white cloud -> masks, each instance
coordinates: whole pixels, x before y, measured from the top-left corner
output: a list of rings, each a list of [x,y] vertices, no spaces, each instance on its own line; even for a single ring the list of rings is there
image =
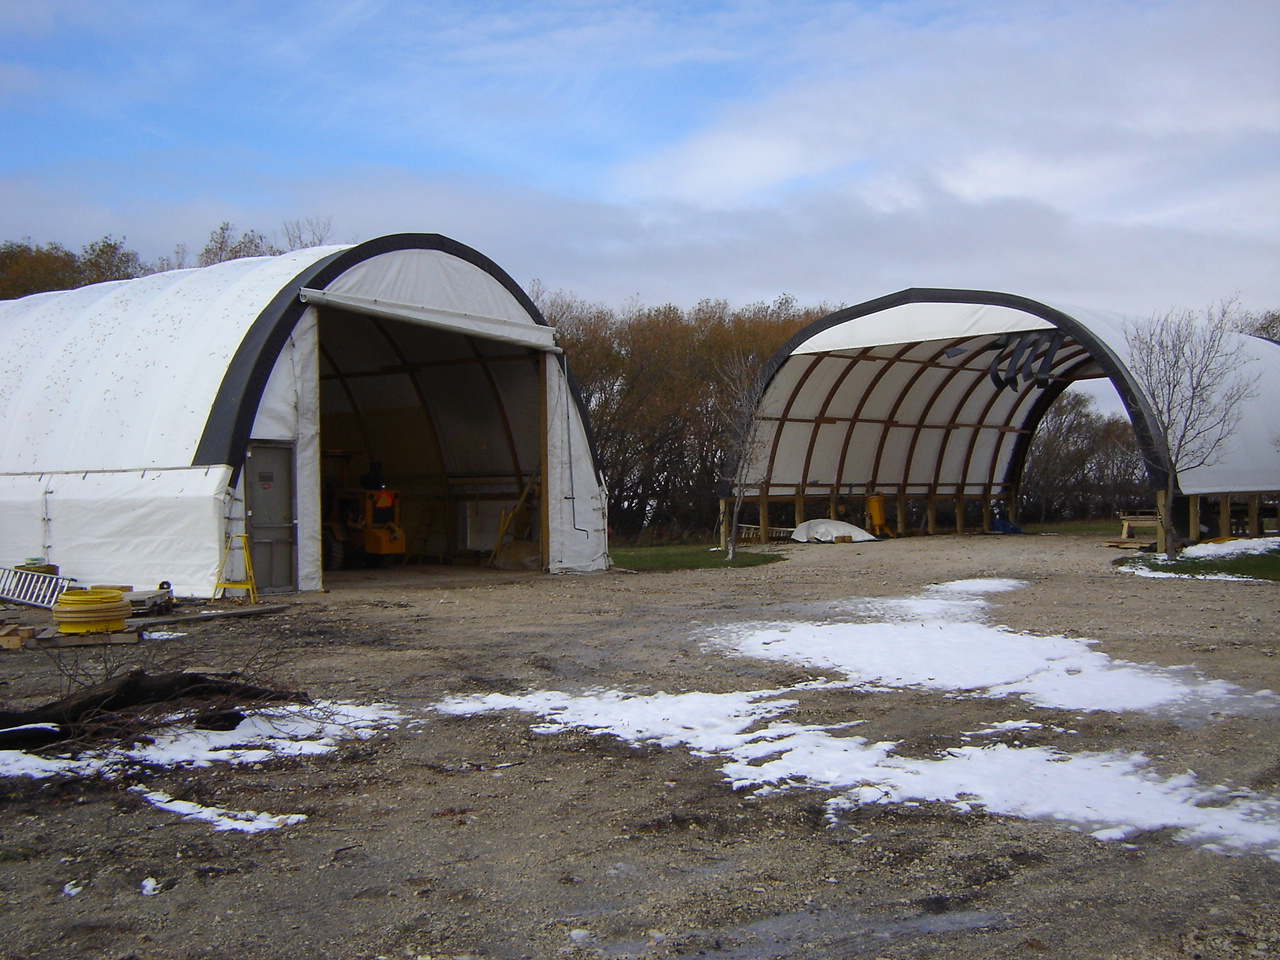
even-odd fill
[[[944,0],[876,4],[780,0],[679,7],[653,1],[402,5],[380,0],[329,0],[302,19],[273,8],[83,4],[31,24],[9,43],[11,81],[44,83],[45,98],[30,111],[0,100],[23,149],[0,158],[0,235],[59,241],[73,248],[112,232],[154,259],[181,241],[195,249],[222,219],[270,233],[285,218],[332,214],[335,238],[346,241],[398,230],[438,231],[478,247],[524,283],[534,278],[594,299],[693,302],[708,295],[742,303],[793,293],[804,302],[852,303],[908,286],[968,286],[1143,313],[1239,295],[1248,309],[1280,304],[1280,78],[1271,43],[1280,15],[1272,0],[1129,0],[1123,3]],[[81,56],[86,36],[103,45],[94,57]]]
[[[940,20],[922,27],[884,14],[863,14],[824,38],[806,37],[823,69],[790,78],[762,99],[745,99],[708,127],[619,166],[615,183],[619,197],[665,197],[716,208],[749,206],[824,184],[867,194],[878,184],[894,183],[893,195],[912,197],[933,186],[966,201],[1009,199],[1040,203],[1086,219],[1240,229],[1240,170],[1254,192],[1252,210],[1275,208],[1276,185],[1250,157],[1268,157],[1268,172],[1280,156],[1280,83],[1266,26],[1280,20],[1275,6],[1241,1],[1210,6],[1192,3],[1097,5],[995,4],[1003,19]],[[1277,235],[1275,216],[1253,215],[1244,226]],[[1183,205],[1174,199],[1190,192],[1199,200]]]

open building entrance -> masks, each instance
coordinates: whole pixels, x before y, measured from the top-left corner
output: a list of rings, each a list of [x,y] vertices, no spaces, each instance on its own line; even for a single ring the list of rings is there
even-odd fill
[[[334,307],[321,307],[318,311],[321,505],[326,567],[399,563],[478,563],[495,557],[500,564],[534,568],[546,566],[541,486],[544,457],[543,351],[389,317],[376,317]],[[388,509],[392,496],[398,501],[401,542],[364,542],[352,516],[365,493],[382,487],[388,492],[379,499]],[[379,498],[374,496],[367,520],[377,523]]]

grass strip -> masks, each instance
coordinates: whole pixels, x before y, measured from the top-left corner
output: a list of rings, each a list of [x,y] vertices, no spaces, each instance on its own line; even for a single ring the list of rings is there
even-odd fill
[[[727,563],[724,550],[714,549],[712,544],[690,545],[683,544],[640,547],[611,547],[610,554],[616,567],[639,571],[662,571],[730,567],[735,568],[756,566],[775,562],[784,559],[783,554],[745,551],[739,548],[733,561]]]

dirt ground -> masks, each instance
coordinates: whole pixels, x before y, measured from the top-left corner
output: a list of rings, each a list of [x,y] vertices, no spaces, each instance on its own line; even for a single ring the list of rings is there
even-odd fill
[[[256,766],[156,770],[147,785],[209,805],[308,815],[299,825],[252,835],[224,833],[155,809],[119,785],[0,779],[0,955],[9,958],[570,958],[943,958],[1238,958],[1280,953],[1280,864],[1261,856],[1223,856],[1177,842],[1167,830],[1109,843],[1064,827],[929,804],[866,806],[830,825],[824,818],[825,793],[796,791],[759,797],[730,789],[713,759],[586,734],[534,734],[527,714],[448,717],[429,708],[447,694],[603,687],[662,692],[754,690],[797,683],[814,671],[717,654],[702,647],[699,632],[710,625],[775,616],[793,604],[912,594],[930,583],[977,577],[1018,577],[1027,588],[994,596],[991,620],[1024,632],[1094,638],[1111,658],[1169,666],[1186,664],[1249,689],[1280,689],[1280,584],[1136,578],[1112,568],[1117,551],[1085,538],[971,536],[784,548],[785,562],[750,569],[551,577],[456,568],[408,568],[335,574],[329,593],[286,597],[284,614],[184,625],[185,637],[55,659],[39,651],[0,655],[0,702],[30,707],[65,692],[68,676],[131,663],[243,668],[319,698],[387,702],[420,716],[421,722],[314,759],[275,760]],[[1032,717],[1047,726],[1017,737],[1070,752],[1119,749],[1145,752],[1162,776],[1192,771],[1205,781],[1274,794],[1280,784],[1280,717],[1267,711],[1178,723],[1152,714],[1037,710],[1020,700],[964,698],[920,691],[844,691],[815,692],[795,716],[808,722],[864,721],[859,736],[899,742],[898,753],[925,758],[962,743],[962,733],[1002,720]],[[138,894],[146,877],[161,882],[157,896]],[[61,891],[74,878],[84,889],[74,898]]]

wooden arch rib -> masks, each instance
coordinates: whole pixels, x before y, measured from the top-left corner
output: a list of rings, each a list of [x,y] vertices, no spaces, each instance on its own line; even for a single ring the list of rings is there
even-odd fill
[[[1051,403],[1058,398],[1066,387],[1080,379],[1078,373],[1096,362],[1095,358],[1082,348],[1071,358],[1074,362],[1070,366],[1064,365],[1054,378],[1061,386],[1057,391],[1044,391],[1028,413],[1027,422],[1039,423]],[[1010,485],[1015,477],[1020,476],[1030,446],[1031,432],[1023,431],[1015,438],[1015,444],[1006,467],[1005,477],[1000,481],[1002,485]],[[993,460],[991,467],[992,482],[995,483],[994,474],[997,461]]]
[[[761,485],[760,493],[767,494],[770,484],[782,435],[789,421],[790,413],[805,384],[822,361],[830,355],[824,354],[816,354],[811,356],[808,364],[796,381],[775,423],[773,439]]]
[[[1036,423],[1032,423],[1028,431],[1014,427],[1015,421],[1022,427],[1031,421],[1025,416],[1018,418],[1018,413],[1028,398],[1039,398],[1036,390],[1028,390],[1023,392],[1016,402],[1012,404],[1001,428],[1006,433],[993,449],[986,473],[986,482],[988,489],[996,484],[995,473],[1000,460],[1004,440],[1010,436],[1017,437],[1030,430],[1034,430]],[[965,454],[961,476],[967,478],[972,470],[976,444],[976,436],[971,439]],[[1072,363],[1075,357],[1083,355],[1087,364],[1089,359],[1086,351],[1078,345],[1072,345],[1075,349],[1063,355],[1061,369]],[[994,391],[983,413],[984,419],[1001,395],[1001,391]],[[1060,379],[1061,375],[1056,371],[1052,374],[1055,380]],[[1003,487],[1010,475],[1006,474],[1006,478],[1000,482]]]
[[[822,426],[827,422],[831,405],[840,389],[855,369],[859,360],[868,354],[870,348],[864,348],[857,358],[849,358],[835,380],[815,415],[806,452],[803,467],[796,492],[805,493],[808,488],[813,455],[817,445],[817,439]],[[839,477],[844,462],[839,460],[833,480],[833,490],[837,490]],[[827,360],[835,358],[828,354]]]
[[[869,478],[869,489],[873,489],[878,483],[885,449],[892,431],[898,425],[896,421],[897,415],[903,404],[912,393],[916,384],[922,376],[938,362],[938,358],[944,354],[946,348],[938,348],[926,362],[919,364],[916,370],[899,391],[881,427],[880,436],[872,469]],[[914,428],[912,437],[908,442],[909,446],[913,446],[923,426],[918,421]],[[899,485],[899,491],[905,491],[908,477],[904,472]],[[921,342],[909,346],[924,346]]]
[[[891,357],[874,357],[881,366],[869,383],[850,418],[837,463],[837,473],[835,479],[837,491],[843,484],[845,468],[853,434],[861,421],[862,414],[868,402],[878,388],[882,380],[896,362],[902,358],[915,344],[908,344],[903,346]],[[865,348],[860,357],[872,358],[871,348]],[[866,493],[875,489],[869,480],[866,485]]]
[[[936,490],[939,480],[942,460],[951,437],[961,429],[962,425],[957,422],[957,417],[983,377],[981,365],[974,367],[969,365],[971,360],[984,359],[983,354],[971,352],[962,363],[949,367],[949,373],[940,382],[923,407],[919,416],[920,426],[912,437],[902,468],[902,485],[904,490],[908,482],[914,462],[918,441],[926,427],[924,422],[947,388],[962,374],[969,376],[972,382],[962,395],[960,400],[946,416],[943,423],[930,429],[942,429],[943,437],[937,454],[932,485]],[[941,352],[944,356],[946,351],[962,344],[970,337],[951,341],[942,348]],[[985,424],[969,425],[970,432],[980,430]]]
[[[995,483],[994,479],[996,466],[999,462],[1004,438],[1019,432],[1019,427],[1015,427],[1015,420],[1024,398],[1036,395],[1036,390],[1026,390],[1015,403],[1011,404],[1003,423],[998,424],[993,427],[1002,431],[1004,435],[994,446],[988,466],[985,483],[988,489]],[[972,472],[979,433],[975,432],[970,438],[963,457],[960,474],[961,484],[965,483]],[[1003,390],[992,390],[979,418],[980,422],[986,422],[991,410],[1002,396]],[[985,374],[978,381],[978,385],[986,381]],[[1025,419],[1018,422],[1020,426],[1026,423]]]

